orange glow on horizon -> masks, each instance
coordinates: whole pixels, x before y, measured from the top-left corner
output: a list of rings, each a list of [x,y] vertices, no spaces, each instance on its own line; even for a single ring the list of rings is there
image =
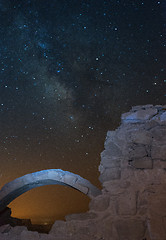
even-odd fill
[[[36,188],[29,191],[23,194],[13,201],[9,205],[12,211],[12,217],[23,219],[31,219],[32,224],[42,224],[46,223],[51,224],[56,220],[64,220],[66,215],[74,213],[87,212],[90,200],[87,196],[80,192],[74,189],[68,187],[62,186],[52,185],[50,186],[45,186]],[[55,205],[51,205],[54,201]],[[65,198],[65,203],[64,201]]]

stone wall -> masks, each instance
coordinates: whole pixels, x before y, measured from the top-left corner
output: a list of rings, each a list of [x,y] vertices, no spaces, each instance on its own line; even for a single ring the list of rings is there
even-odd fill
[[[141,106],[133,107],[131,111],[122,115],[122,121],[121,125],[117,130],[108,132],[105,143],[105,149],[101,154],[101,162],[99,167],[100,175],[100,180],[103,187],[102,194],[92,199],[89,208],[89,212],[82,214],[73,214],[66,217],[66,221],[56,221],[48,235],[35,232],[28,232],[26,228],[21,228],[17,227],[13,228],[7,225],[0,228],[0,239],[6,240],[11,239],[25,239],[74,240],[100,240],[104,239],[109,240],[166,240],[166,106],[157,106],[147,105]]]
[[[158,240],[166,240],[166,106],[156,106],[148,105],[146,106],[141,106],[133,107],[131,111],[122,115],[122,125],[115,131],[108,131],[105,143],[105,149],[101,155],[101,162],[99,167],[100,173],[100,180],[103,184],[103,194],[109,198],[106,211],[109,212],[110,220],[112,215],[113,221],[113,225],[118,236],[112,239],[136,239],[141,240],[145,239]],[[94,201],[97,208],[97,199],[94,199],[91,203],[91,205]]]

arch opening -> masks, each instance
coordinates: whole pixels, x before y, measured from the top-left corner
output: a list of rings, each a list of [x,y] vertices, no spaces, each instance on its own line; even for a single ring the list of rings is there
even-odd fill
[[[34,188],[21,195],[10,203],[8,206],[11,210],[11,217],[23,220],[24,219],[29,219],[33,225],[40,225],[53,224],[57,220],[61,220],[65,221],[68,215],[75,214],[86,213],[89,209],[90,198],[86,195],[79,191],[77,191],[73,188],[62,185],[55,185],[46,185],[39,187]]]
[[[4,185],[4,186],[0,191],[0,212],[4,210],[9,203],[10,203],[19,196],[28,191],[34,188],[47,185],[62,185],[70,187],[75,189],[83,193],[89,197],[92,198],[102,193],[101,192],[101,191],[87,180],[83,178],[76,174],[66,171],[64,171],[60,169],[47,169],[49,170],[44,170],[33,173],[27,174],[8,183]]]

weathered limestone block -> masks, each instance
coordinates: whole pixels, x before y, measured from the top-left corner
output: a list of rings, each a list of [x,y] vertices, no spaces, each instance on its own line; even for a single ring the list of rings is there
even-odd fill
[[[138,191],[137,204],[137,214],[141,216],[146,215],[147,215],[148,202],[147,197],[147,193],[144,188],[143,190],[140,189],[139,193]]]
[[[76,214],[72,214],[68,215],[65,217],[66,221],[77,220],[81,221],[84,220],[95,219],[97,216],[97,214],[93,212],[85,212],[87,213]]]
[[[97,238],[99,239],[114,240],[119,240],[119,238],[116,230],[113,225],[113,217],[111,216],[109,216],[103,219],[102,220],[99,227],[100,229],[101,234],[101,238]]]
[[[154,107],[152,104],[148,104],[146,105],[142,105],[132,106],[132,109],[129,111],[134,112],[135,112],[141,109],[145,109],[144,110],[151,108],[155,108]]]
[[[166,169],[166,161],[163,161],[159,159],[155,159],[153,162],[154,169]]]
[[[165,125],[166,123],[166,112],[161,112],[152,118],[154,119],[153,120],[157,121],[159,124]]]
[[[91,210],[96,211],[105,211],[109,206],[110,197],[107,195],[100,195],[98,196],[91,201],[89,206]]]
[[[165,143],[166,145],[166,125],[165,127],[163,126],[158,126],[156,127],[152,129],[151,129],[150,133],[151,132],[153,139],[154,144],[156,142],[159,144],[163,145]]]
[[[83,192],[84,194],[88,194],[89,188],[86,186],[84,186],[80,184],[77,182],[74,184],[74,188],[75,186],[78,190],[79,188],[79,191]]]
[[[100,222],[93,220],[88,220],[87,222],[83,222],[83,225],[82,222],[80,222],[78,223],[77,234],[78,234],[76,239],[74,240],[78,240],[80,235],[85,234],[83,235],[87,237],[86,238],[82,238],[82,240],[87,240],[91,239],[94,240],[98,240],[102,238],[103,237],[102,230],[104,226],[103,225],[101,221]],[[80,234],[81,233],[83,234]]]
[[[146,156],[147,156],[148,152],[147,154],[147,150],[145,146],[144,145],[140,145],[134,144],[130,147],[129,153],[129,157],[132,159],[133,158],[142,158]]]
[[[114,140],[120,143],[116,145],[120,146],[120,148],[123,148],[124,146],[124,144],[122,143],[130,141],[129,140],[129,136],[128,132],[129,133],[131,128],[130,125],[131,124],[126,124],[128,125],[122,125],[116,130],[115,131],[116,135],[114,137],[113,142]]]
[[[150,145],[152,141],[152,134],[147,131],[138,129],[136,131],[132,131],[130,134],[130,137],[131,141],[137,144],[139,144]]]
[[[130,167],[128,163],[128,159],[127,161],[127,167],[122,170],[121,173],[121,178],[124,182],[125,181],[129,182],[129,178],[130,179],[136,178],[134,176],[135,171],[132,170],[134,169]],[[130,180],[130,184],[132,181],[133,180]]]
[[[165,240],[166,238],[166,232],[164,224],[164,220],[161,216],[151,215],[147,225],[148,225],[149,234],[152,240]]]
[[[123,131],[121,131],[121,128],[116,129],[118,130],[112,131],[108,131],[107,133],[106,140],[104,144],[105,149],[109,148],[109,147],[112,142],[121,150],[123,149],[123,145],[124,141],[126,141],[128,137],[128,134],[126,134],[128,128],[126,126],[126,132],[123,128]]]
[[[20,240],[28,240],[33,239],[37,240],[40,239],[39,233],[38,232],[34,232],[25,230],[23,230],[20,235]]]
[[[120,168],[109,168],[105,169],[103,173],[100,175],[99,180],[102,182],[110,181],[111,180],[120,179],[121,175],[121,171]]]
[[[117,158],[110,156],[105,155],[105,152],[102,152],[101,155],[101,161],[102,165],[106,168],[113,168],[120,167],[121,165],[121,158]]]
[[[106,150],[103,151],[103,155],[108,156],[117,157],[121,157],[122,155],[121,149],[115,144],[112,142],[110,142],[109,147],[107,146]]]
[[[77,177],[73,175],[69,174],[65,174],[63,177],[63,182],[67,184],[71,184],[69,185],[74,186],[77,179]]]
[[[165,176],[165,171],[162,169],[152,169],[154,170],[149,169],[145,169],[141,170],[139,169],[135,171],[134,172],[134,179],[133,179],[136,183],[138,186],[139,188],[141,183],[141,187],[143,183],[147,186],[147,188],[152,185],[158,185],[162,183],[166,182],[166,180],[164,176]]]
[[[17,226],[12,228],[11,227],[10,234],[16,235],[20,235],[22,231],[28,231],[26,227],[22,226]]]
[[[106,137],[106,139],[104,143],[105,149],[109,144],[110,146],[110,142],[113,141],[114,141],[114,137],[116,136],[116,131],[108,131]]]
[[[109,208],[108,209],[110,217],[112,217],[112,218],[116,216],[117,216],[118,212],[117,214],[117,198],[119,197],[115,196],[112,196],[110,199],[109,204]]]
[[[158,112],[156,108],[144,108],[146,109],[141,109],[137,111],[133,112],[133,111],[126,113],[122,114],[122,117],[121,118],[123,123],[128,123],[141,122],[146,121],[153,117],[153,116],[157,114],[157,112]]]
[[[118,240],[140,240],[144,238],[146,227],[145,229],[145,224],[142,220],[134,219],[126,219],[122,220],[119,220],[115,221],[114,225],[117,231],[119,237]]]
[[[136,158],[130,161],[129,162],[130,166],[135,167],[133,168],[146,169],[152,169],[153,167],[153,162],[151,158],[152,157],[144,157],[142,158]]]
[[[129,183],[128,178],[125,182],[122,178],[121,182],[120,180],[116,180],[105,182],[104,181],[103,185],[106,190],[107,191],[108,191],[111,197],[115,195],[115,196],[120,194],[125,193],[127,188],[130,187],[130,181]]]
[[[159,159],[165,161],[166,161],[166,145],[152,145],[151,154],[152,159]]]
[[[101,234],[100,231],[101,229],[97,222],[94,220],[88,219],[84,219],[84,221],[83,221],[79,219],[72,219],[68,221],[62,223],[62,221],[56,221],[52,228],[50,234],[48,235],[54,236],[54,239],[61,240],[70,240],[68,239],[74,240],[78,239],[87,240],[91,239],[93,240],[97,240],[101,238]],[[79,214],[78,214],[79,216],[81,215]]]
[[[164,112],[160,115],[160,119],[159,119],[161,122],[166,121],[166,112]]]
[[[0,233],[0,240],[9,240],[8,236],[5,235],[7,234]],[[14,240],[14,239],[13,238],[13,240]]]
[[[101,221],[88,220],[87,222],[83,222],[83,225],[82,222],[79,222],[77,229],[77,238],[74,239],[76,240],[80,239],[79,236],[84,236],[87,238],[80,238],[83,240],[90,240],[90,239],[94,240],[98,240],[103,238],[103,234],[105,229],[104,228],[104,223],[105,222]],[[109,234],[111,229],[112,228],[109,228]],[[110,240],[113,240],[111,237]],[[75,235],[74,236],[75,238]]]
[[[56,220],[52,227],[49,234],[50,234],[53,235],[51,234],[59,235],[59,236],[63,234],[65,237],[66,222],[64,221],[58,220],[57,222]]]
[[[5,224],[7,225],[0,226],[0,233],[7,233],[11,230],[11,226],[9,224]]]
[[[156,193],[154,196],[150,197],[149,202],[148,200],[148,204],[149,212],[152,213],[157,216],[157,215],[160,216],[166,217],[166,194],[159,193],[161,194],[159,195]]]
[[[65,240],[64,236],[63,238],[61,234],[61,238],[58,237],[58,239],[56,236],[49,234],[45,234],[41,233],[43,234],[39,234],[40,238],[40,240]],[[32,240],[32,239],[31,238],[31,240]],[[34,238],[34,240],[35,240],[35,239]],[[69,239],[68,238],[68,240],[69,240]]]
[[[98,168],[99,171],[101,175],[104,174],[105,168],[101,163]]]
[[[117,200],[118,202],[117,207],[118,205],[118,214],[121,215],[135,215],[136,213],[136,193],[131,190],[119,195]]]

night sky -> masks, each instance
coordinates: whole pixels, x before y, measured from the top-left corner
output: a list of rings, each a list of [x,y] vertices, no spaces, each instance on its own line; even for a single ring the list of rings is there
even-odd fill
[[[129,111],[132,105],[153,104],[166,104],[166,50],[166,37],[165,32],[166,24],[166,1],[146,0],[142,1],[138,0],[129,1],[121,0],[31,0],[27,1],[17,0],[0,0],[0,187],[12,180],[23,175],[43,169],[60,168],[81,175],[100,188],[98,167],[100,160],[100,154],[104,147],[104,142],[107,131],[116,129],[120,123],[120,115],[124,112]],[[88,209],[89,198],[74,190],[60,186],[45,186],[30,191],[16,199],[10,206],[13,212],[13,216],[25,218],[30,218],[35,222],[50,222],[61,218],[66,214],[84,211]]]

